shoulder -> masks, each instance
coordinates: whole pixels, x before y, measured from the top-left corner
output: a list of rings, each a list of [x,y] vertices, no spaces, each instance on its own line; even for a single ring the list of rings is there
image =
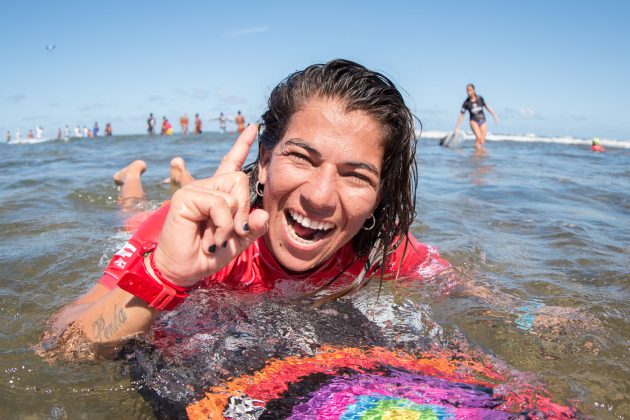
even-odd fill
[[[450,263],[441,257],[438,250],[434,247],[420,242],[411,234],[407,234],[405,238],[387,260],[386,269],[386,273],[401,276],[411,276],[423,278],[429,278],[450,268]]]
[[[125,223],[125,227],[127,231],[134,232],[132,238],[141,241],[139,242],[157,241],[170,207],[170,201],[168,201],[157,210],[138,213],[128,219]]]
[[[126,272],[127,258],[141,249],[142,245],[152,242],[157,242],[159,237],[170,205],[166,204],[156,211],[139,213],[135,218],[136,226],[132,226],[128,220],[125,226],[127,230],[135,230],[132,236],[124,246],[114,255],[105,269],[99,283],[108,290],[115,288],[122,275]]]

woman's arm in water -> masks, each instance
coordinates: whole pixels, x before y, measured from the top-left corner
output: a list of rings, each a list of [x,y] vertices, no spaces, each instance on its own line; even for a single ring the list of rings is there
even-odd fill
[[[497,115],[496,114],[490,107],[487,103],[484,103],[485,108],[488,110],[493,117],[494,120],[497,125],[499,124],[499,120]]]
[[[177,286],[189,287],[221,269],[267,231],[268,213],[260,208],[250,212],[249,203],[249,178],[241,170],[257,132],[257,126],[251,125],[241,135],[226,156],[212,178],[195,181],[186,185],[174,194],[160,233],[158,243],[153,255],[154,263],[162,276]],[[118,287],[109,291],[103,285],[96,285],[85,295],[65,307],[52,318],[40,346],[43,354],[51,347],[44,341],[67,334],[67,341],[80,341],[115,350],[124,339],[147,331],[159,312],[139,298]],[[144,265],[150,276],[159,283],[160,276],[156,276],[146,255]],[[64,357],[64,349],[59,353]]]
[[[43,358],[53,361],[58,359],[71,360],[89,360],[97,358],[108,358],[115,357],[125,339],[138,335],[147,331],[157,315],[158,311],[148,306],[146,302],[117,287],[111,290],[98,283],[85,294],[65,306],[50,319],[40,343],[35,349]],[[153,275],[149,263],[146,269]]]

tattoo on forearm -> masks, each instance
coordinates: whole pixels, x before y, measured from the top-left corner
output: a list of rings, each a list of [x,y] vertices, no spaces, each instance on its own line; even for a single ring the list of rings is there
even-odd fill
[[[118,308],[115,304],[114,309],[114,313],[111,322],[107,323],[102,314],[93,323],[93,336],[96,341],[108,341],[112,338],[127,319],[127,316],[124,308]]]

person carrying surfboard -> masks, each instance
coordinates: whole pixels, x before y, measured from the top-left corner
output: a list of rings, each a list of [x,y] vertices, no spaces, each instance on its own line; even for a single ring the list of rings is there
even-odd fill
[[[468,96],[462,105],[462,107],[455,128],[455,133],[459,130],[465,114],[467,110],[470,115],[470,125],[476,140],[475,143],[475,147],[476,151],[481,153],[485,152],[484,144],[487,133],[487,127],[486,118],[483,110],[485,107],[493,117],[496,125],[499,123],[498,118],[496,114],[485,101],[483,97],[477,94],[474,86],[471,82],[466,88]]]

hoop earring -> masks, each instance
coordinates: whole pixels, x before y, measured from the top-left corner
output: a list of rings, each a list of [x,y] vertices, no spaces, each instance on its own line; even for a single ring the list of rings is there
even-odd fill
[[[372,212],[372,214],[369,216],[372,218],[372,222],[371,226],[368,227],[362,226],[362,229],[367,231],[371,230],[375,227],[376,223],[376,221],[375,217]]]
[[[255,191],[257,196],[262,197],[263,197],[263,192],[264,190],[260,188],[262,186],[264,189],[264,184],[261,184],[257,179],[255,186]]]

